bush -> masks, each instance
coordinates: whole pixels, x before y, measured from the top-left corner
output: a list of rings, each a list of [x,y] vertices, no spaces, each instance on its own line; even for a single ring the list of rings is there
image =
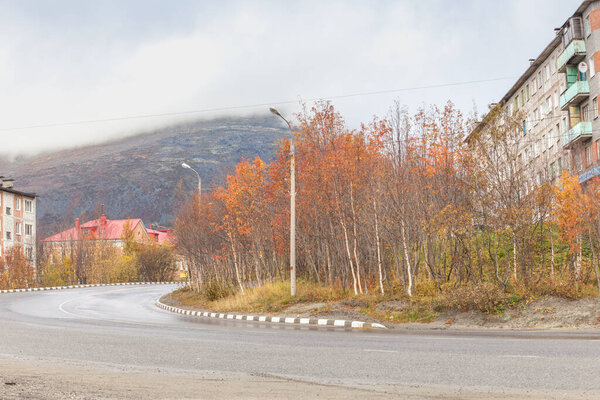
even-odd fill
[[[213,280],[206,283],[204,287],[203,296],[209,301],[214,301],[233,295],[234,291],[229,287],[217,281]]]
[[[479,311],[489,313],[497,311],[504,301],[506,296],[502,289],[496,285],[491,283],[486,282],[479,284],[473,284],[462,286],[443,292],[435,301],[434,308],[438,311],[454,310],[459,311]]]

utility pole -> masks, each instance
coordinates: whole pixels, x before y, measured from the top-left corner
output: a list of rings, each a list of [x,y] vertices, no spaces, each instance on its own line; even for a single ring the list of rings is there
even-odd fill
[[[295,199],[296,195],[295,184],[295,158],[294,133],[291,124],[274,108],[270,108],[270,112],[278,116],[285,121],[289,128],[291,133],[290,142],[290,272],[291,292],[291,296],[296,296],[296,252],[295,235],[296,231],[295,222]]]

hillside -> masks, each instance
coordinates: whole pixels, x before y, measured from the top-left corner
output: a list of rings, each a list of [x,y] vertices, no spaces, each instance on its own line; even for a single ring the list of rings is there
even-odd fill
[[[271,159],[274,153],[274,143],[287,133],[275,117],[248,117],[244,118],[223,118],[184,124],[128,137],[121,140],[29,157],[19,157],[13,161],[0,161],[0,175],[14,177],[16,190],[36,192],[38,196],[38,237],[44,237],[72,224],[74,219],[79,216],[91,217],[98,212],[98,205],[102,203],[109,218],[141,217],[146,224],[155,223],[169,225],[176,214],[176,198],[191,195],[197,186],[197,177],[192,171],[183,169],[180,164],[185,160],[202,174],[203,192],[224,183],[225,176],[241,158],[252,158],[258,156],[266,160]],[[176,196],[176,187],[181,180],[184,190]]]

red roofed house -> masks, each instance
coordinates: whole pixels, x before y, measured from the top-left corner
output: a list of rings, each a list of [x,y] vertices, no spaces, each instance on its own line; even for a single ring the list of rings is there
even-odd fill
[[[154,234],[150,235],[144,225],[141,219],[108,220],[104,214],[99,219],[93,220],[80,225],[80,219],[76,219],[75,226],[71,228],[42,240],[44,247],[49,250],[58,250],[63,256],[71,251],[74,244],[81,242],[94,242],[101,240],[112,244],[116,247],[124,248],[126,228],[130,229],[134,241],[140,243],[145,243],[158,240]]]

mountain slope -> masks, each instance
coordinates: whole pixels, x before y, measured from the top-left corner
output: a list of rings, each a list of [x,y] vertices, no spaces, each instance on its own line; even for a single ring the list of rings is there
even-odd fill
[[[15,178],[15,189],[38,193],[38,237],[44,237],[72,224],[74,219],[82,215],[90,217],[98,213],[98,205],[102,203],[108,218],[141,217],[146,224],[155,223],[168,225],[176,214],[175,188],[181,180],[187,195],[191,195],[197,186],[197,177],[193,172],[182,168],[181,163],[185,160],[200,173],[204,192],[224,183],[225,176],[242,157],[252,159],[257,156],[265,160],[271,160],[275,149],[274,143],[287,133],[275,118],[269,117],[249,117],[245,118],[224,118],[179,125],[102,144],[43,154],[32,157],[20,157],[11,162],[0,162],[0,174]]]

